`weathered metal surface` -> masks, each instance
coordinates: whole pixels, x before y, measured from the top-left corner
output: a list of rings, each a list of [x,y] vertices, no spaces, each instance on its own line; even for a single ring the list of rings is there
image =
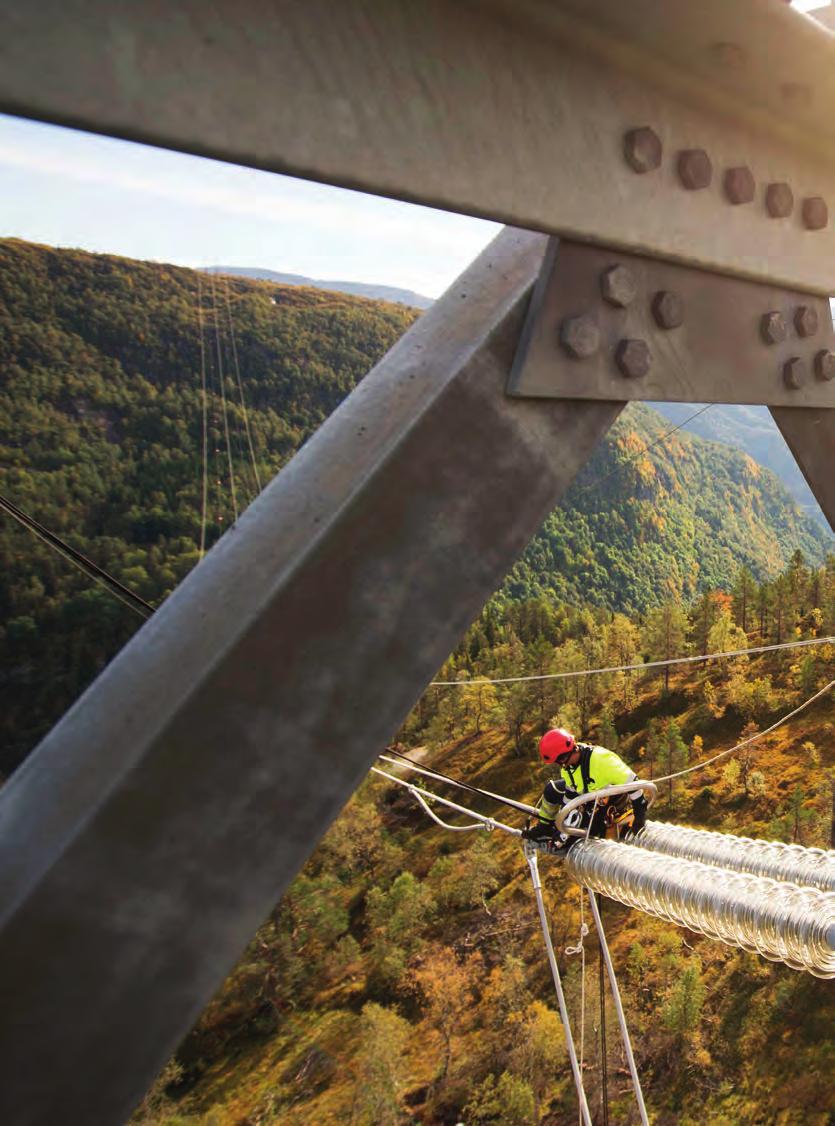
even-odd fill
[[[45,0],[31,4],[0,0],[0,109],[500,220],[823,293],[835,292],[835,223],[809,230],[804,214],[819,222],[822,212],[804,200],[835,201],[835,50],[830,33],[781,4],[750,0],[634,0],[499,0],[465,3],[460,0],[341,0],[223,0],[114,4],[106,0]],[[701,150],[714,172],[709,187],[689,191],[679,177],[679,153]],[[637,172],[624,153],[627,135],[650,127],[662,146],[660,167],[641,158]],[[731,203],[724,186],[726,170],[748,167],[756,187],[751,203]],[[770,183],[788,183],[795,204],[789,217],[771,218],[766,209],[765,192]]]
[[[549,257],[532,303],[508,387],[513,395],[538,397],[767,404],[777,406],[835,407],[835,380],[825,378],[826,366],[817,357],[835,350],[835,335],[827,299],[688,267],[562,240]]]
[[[805,409],[773,408],[771,412],[832,529],[835,533],[835,412],[811,408]]]
[[[545,236],[507,230],[415,325],[314,436],[61,721],[0,794],[0,1121],[17,1126],[122,1123],[424,687],[620,411],[614,403],[533,403],[507,399],[504,388],[531,286],[545,249]]]

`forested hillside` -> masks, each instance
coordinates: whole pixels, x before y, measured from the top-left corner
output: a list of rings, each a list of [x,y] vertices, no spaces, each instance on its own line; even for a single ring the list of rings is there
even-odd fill
[[[627,411],[441,671],[456,686],[428,689],[398,735],[399,745],[457,776],[530,802],[546,779],[535,758],[537,736],[554,719],[616,749],[645,776],[690,764],[789,711],[832,677],[833,647],[827,645],[676,670],[492,685],[493,677],[586,669],[835,633],[835,563],[826,534],[799,514],[776,479],[743,454],[667,429],[655,413],[640,407]],[[356,794],[134,1116],[144,1126],[264,1126],[268,1123],[448,1123],[561,1126],[577,1119],[565,1050],[522,857],[514,841],[496,834],[451,835],[430,824],[404,792],[369,780]],[[413,320],[413,310],[347,296],[8,241],[0,242],[0,491],[157,606],[243,508]],[[832,986],[607,903],[605,913],[654,1122],[659,1126],[829,1126],[833,1067]],[[141,622],[129,609],[4,517],[0,530],[0,769],[8,774]],[[657,816],[818,846],[831,842],[834,717],[830,697],[740,755],[665,789]],[[566,954],[580,932],[577,894],[555,861],[543,869],[554,937],[576,1020],[582,995],[579,956]],[[599,1119],[603,1087],[593,942],[586,977],[586,1080]],[[607,1050],[611,1121],[635,1121],[611,1012]],[[204,383],[207,408],[207,524],[202,525]]]
[[[305,1126],[309,1123],[564,1126],[577,1121],[576,1099],[527,869],[517,842],[499,832],[455,834],[434,826],[405,791],[370,775],[273,912],[134,1117],[141,1126]],[[535,801],[549,773],[537,763],[536,740],[551,721],[615,749],[647,779],[691,766],[777,720],[832,678],[835,646],[827,645],[673,670],[493,685],[488,678],[625,664],[692,652],[723,651],[783,638],[807,638],[835,632],[835,561],[811,570],[797,557],[777,581],[780,597],[740,571],[733,594],[708,593],[689,609],[673,601],[650,613],[641,627],[624,615],[541,600],[488,606],[442,672],[459,686],[428,689],[399,734],[398,748],[454,777],[527,802]],[[835,995],[833,985],[603,900],[603,911],[651,1120],[657,1126],[830,1126],[835,1066]],[[652,818],[824,847],[834,844],[835,718],[831,697],[823,697],[790,723],[732,756],[662,787]],[[551,928],[576,1036],[585,1012],[584,1078],[595,1123],[602,1123],[603,1078],[596,941],[587,938],[584,991],[577,946],[580,930],[578,891],[554,858],[541,861]],[[625,1126],[638,1122],[611,1002],[606,1002],[609,1121]],[[419,784],[519,827],[523,820],[513,811],[420,777]]]
[[[0,250],[0,491],[153,604],[159,604],[200,557],[202,494],[202,378],[206,377],[208,458],[206,547],[210,546],[256,494],[418,314],[402,307],[343,295],[246,279],[213,277],[180,268],[2,240]],[[560,600],[642,612],[668,595],[690,600],[702,589],[728,585],[740,562],[758,579],[773,577],[798,547],[812,564],[820,562],[830,541],[820,528],[800,515],[776,480],[744,455],[679,433],[643,452],[665,432],[658,415],[640,406],[628,411],[515,567],[501,593],[503,600],[547,594]],[[10,771],[132,633],[140,620],[5,516],[0,524],[0,773]]]

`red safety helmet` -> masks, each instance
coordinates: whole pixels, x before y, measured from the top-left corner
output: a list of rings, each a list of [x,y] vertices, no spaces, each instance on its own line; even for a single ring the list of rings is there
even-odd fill
[[[539,745],[539,752],[541,757],[546,763],[553,764],[572,754],[576,745],[575,737],[566,729],[556,728],[548,731],[542,738]]]

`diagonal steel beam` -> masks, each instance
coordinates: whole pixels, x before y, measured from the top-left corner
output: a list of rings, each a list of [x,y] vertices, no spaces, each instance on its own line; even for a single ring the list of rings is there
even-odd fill
[[[499,237],[369,375],[88,690],[0,793],[0,1120],[17,1126],[122,1123],[421,691],[617,415],[622,404],[511,400],[503,393],[530,290],[543,256],[546,237],[508,229]]]
[[[831,529],[835,532],[835,409],[771,407],[771,413],[828,521]]]
[[[825,294],[835,292],[835,217],[826,223],[819,205],[807,216],[804,201],[817,200],[835,209],[835,48],[831,34],[781,3],[751,0],[507,0],[189,0],[115,4],[110,0],[0,0],[0,110],[438,206]],[[651,126],[660,146],[658,165],[636,162],[624,156],[627,134]],[[681,170],[681,153],[706,152],[713,168],[709,185]],[[768,211],[767,191],[774,183],[791,189],[791,207],[784,192],[776,215]],[[725,176],[731,169],[748,171],[750,198],[743,183],[728,186]]]

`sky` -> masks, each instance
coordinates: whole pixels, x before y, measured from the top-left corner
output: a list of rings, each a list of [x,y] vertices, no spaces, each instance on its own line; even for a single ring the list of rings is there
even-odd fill
[[[304,275],[320,280],[348,280],[398,286],[437,298],[499,230],[498,224],[174,152],[0,115],[0,236],[196,267],[214,265],[256,267]],[[819,0],[795,0],[794,6],[806,11],[822,6]]]
[[[498,232],[498,224],[184,154],[0,115],[0,236],[197,267],[218,264],[264,268],[329,280],[349,280],[401,286],[434,298],[439,295]]]

